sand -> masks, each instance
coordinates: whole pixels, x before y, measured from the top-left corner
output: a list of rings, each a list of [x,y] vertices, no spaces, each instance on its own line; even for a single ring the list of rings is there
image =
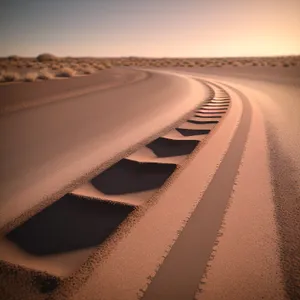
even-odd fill
[[[147,162],[168,163],[173,163],[178,164],[183,161],[186,157],[186,155],[182,154],[182,151],[177,151],[171,156],[158,157],[151,149],[145,146],[143,147],[142,147],[138,150],[127,157],[129,159],[141,162]],[[170,153],[167,148],[166,153]],[[178,154],[178,152],[183,155],[174,155]]]
[[[11,287],[23,278],[24,282],[31,276],[29,270],[47,273],[41,273],[42,289],[46,288],[49,276],[55,276],[55,281],[71,275],[88,258],[98,245],[102,243],[120,224],[120,218],[126,217],[135,207],[145,203],[173,172],[176,168],[176,164],[164,162],[141,162],[128,158],[120,161],[94,178],[90,183],[82,186],[53,203],[10,232],[0,243],[0,257],[5,261],[25,267]],[[179,154],[183,158],[194,150],[199,141],[175,141],[160,138],[146,145],[147,149],[153,149],[159,159],[178,158]],[[33,296],[37,293],[28,289],[23,291],[24,298]],[[2,271],[9,274],[8,278],[12,278],[9,265],[2,265]],[[113,219],[110,218],[110,208],[114,211],[119,207],[121,215],[112,215]],[[108,211],[102,209],[107,206]],[[8,288],[5,292],[11,293]],[[114,225],[109,224],[115,220]],[[94,229],[98,234],[93,233]],[[33,285],[33,289],[38,288]]]
[[[175,129],[162,136],[165,138],[171,139],[174,140],[196,140],[201,142],[201,141],[205,139],[205,135],[192,135],[184,136],[178,132],[179,131]]]
[[[116,230],[119,224],[119,215],[114,215],[112,219],[103,207],[107,207],[114,210],[123,208],[124,213],[121,217],[126,216],[129,209],[145,204],[156,191],[172,173],[177,166],[172,163],[152,163],[144,160],[140,162],[129,157],[122,160],[92,179],[90,183],[81,186],[52,204],[9,233],[6,238],[1,241],[0,246],[3,260],[34,270],[44,272],[41,289],[53,289],[56,283],[46,288],[49,276],[56,276],[53,280],[57,281],[69,276],[96,250],[96,246],[106,239],[107,234],[111,234],[112,230]],[[180,156],[184,158],[193,151],[198,144],[196,140],[184,141],[159,138],[144,146],[156,154],[157,158],[167,158]],[[115,225],[105,224],[108,216],[111,223],[116,219]],[[185,133],[189,134],[195,130],[186,129]],[[104,213],[100,217],[96,215],[99,206],[99,213]],[[90,234],[93,229],[97,229],[97,234]],[[96,225],[96,221],[107,225]],[[23,277],[24,283],[29,273]],[[61,225],[67,221],[68,225]],[[211,131],[207,129],[206,134]]]
[[[136,207],[142,205],[149,199],[150,199],[153,194],[156,190],[156,189],[145,191],[132,193],[128,193],[119,195],[108,195],[102,192],[97,189],[90,183],[86,183],[72,191],[72,194],[74,194],[82,196],[93,199],[98,199],[102,201],[106,201],[114,203],[118,203],[125,204]]]
[[[202,124],[192,123],[189,121],[188,121],[184,123],[177,128],[186,129],[193,129],[208,130],[212,130],[215,126],[217,124]]]
[[[113,89],[76,97],[71,100],[58,101],[48,105],[41,106],[2,116],[0,120],[0,135],[3,142],[0,149],[0,155],[2,159],[1,186],[1,196],[2,200],[0,206],[0,229],[6,223],[22,214],[22,213],[62,190],[67,189],[74,179],[79,186],[83,175],[102,171],[104,163],[123,153],[137,150],[131,148],[148,138],[150,138],[179,120],[192,109],[202,101],[200,95],[204,95],[208,91],[197,82],[185,79],[179,76],[157,72],[147,79],[138,83]],[[152,94],[145,93],[146,89],[153,90]],[[24,202],[23,198],[30,199]],[[22,135],[19,134],[22,127]]]
[[[137,218],[134,227],[125,224],[120,228],[130,228],[126,235],[114,235],[114,239],[106,241],[102,249],[94,248],[100,243],[87,234],[79,235],[75,238],[67,231],[61,232],[61,237],[65,236],[61,242],[53,242],[57,237],[51,235],[47,224],[53,223],[44,218],[32,218],[30,222],[19,228],[10,238],[35,254],[48,254],[43,257],[26,253],[6,238],[0,244],[0,254],[5,260],[38,270],[46,271],[57,276],[69,276],[94,252],[91,260],[83,265],[70,283],[66,282],[57,292],[61,297],[64,292],[72,294],[74,282],[80,288],[79,293],[75,295],[75,299],[96,299],[99,294],[105,299],[139,299],[160,266],[199,201],[220,163],[238,124],[241,111],[238,99],[231,93],[233,104],[225,118],[214,118],[223,115],[220,111],[209,110],[217,114],[201,114],[178,126],[174,130],[162,135],[163,139],[181,142],[180,150],[183,155],[178,156],[173,147],[167,148],[161,141],[152,147],[145,146],[127,156],[127,160],[136,163],[151,163],[151,171],[159,171],[161,179],[158,184],[155,178],[154,190],[150,180],[146,180],[146,185],[139,192],[141,185],[135,186],[123,182],[119,185],[114,184],[110,176],[107,178],[109,184],[87,183],[74,190],[68,208],[76,204],[77,198],[80,204],[77,217],[71,216],[70,220],[80,220],[81,216],[97,212],[96,207],[103,205],[119,207],[122,212],[133,212],[130,223],[137,215],[132,207],[146,207],[150,203],[155,205],[149,207],[142,218]],[[228,297],[232,299],[257,299],[256,296],[268,299],[285,299],[278,249],[278,239],[270,184],[271,180],[267,160],[265,131],[260,113],[255,107],[255,121],[248,142],[243,162],[222,232],[224,236],[220,240],[215,257],[208,272],[207,280],[202,293],[195,295],[201,299],[220,299]],[[83,231],[93,222],[93,218],[81,221],[87,225],[80,229],[74,222],[69,223],[73,233]],[[227,94],[217,90],[213,103],[218,104],[227,103]],[[198,142],[200,151],[188,156],[193,149],[182,142]],[[48,214],[48,218],[56,219],[60,210],[68,214],[77,212],[59,209],[54,213]],[[42,237],[33,243],[30,239],[32,230]],[[259,99],[261,98],[240,84],[238,88]],[[81,287],[80,278],[84,278],[89,272],[87,284]],[[257,166],[252,162],[258,158],[265,162]],[[102,238],[108,234],[101,230],[92,236],[97,239],[97,234],[103,234]],[[249,181],[257,187],[249,192]],[[203,130],[212,131],[206,140]],[[61,214],[61,223],[69,218]],[[241,243],[236,244],[236,236],[240,236]],[[82,214],[83,209],[90,209],[90,213]],[[84,200],[76,195],[89,196]],[[110,230],[116,230],[118,221]],[[137,177],[142,180],[143,170]],[[100,259],[105,252],[105,260]],[[58,200],[54,206],[62,203]],[[96,268],[92,274],[90,268]],[[215,107],[209,102],[208,107]],[[137,116],[137,121],[144,119]],[[240,252],[248,255],[239,256]],[[132,122],[128,127],[134,128]],[[253,235],[253,227],[257,229]],[[158,110],[152,112],[157,115]],[[102,224],[96,228],[103,228]],[[202,122],[215,122],[206,124]],[[102,192],[104,186],[106,193]],[[74,250],[79,248],[86,250]],[[236,288],[230,288],[233,284]]]
[[[127,159],[132,162],[138,162],[141,167],[148,165],[151,163],[155,166],[160,167],[165,165],[170,166],[183,162],[187,157],[195,148],[198,144],[198,141],[189,140],[191,141],[172,140],[161,138],[157,139],[128,156]],[[101,188],[97,189],[92,183],[87,183],[72,191],[73,194],[84,196],[91,198],[101,199],[103,201],[109,201],[137,206],[144,204],[163,183],[158,186],[146,191],[142,184],[139,188],[144,191],[138,192],[137,191],[115,194],[107,194],[103,192]],[[125,182],[127,188],[129,184],[124,179],[124,174],[119,174],[120,178],[115,174],[112,174],[108,181],[113,183],[114,188],[121,182]],[[143,176],[141,168],[139,168],[139,178]],[[128,173],[125,178],[128,181],[130,173]],[[135,183],[138,183],[137,179],[133,179]],[[150,182],[148,178],[145,182]],[[107,184],[105,184],[105,188],[107,188]],[[157,180],[157,175],[154,176]]]
[[[238,70],[220,70],[219,77],[214,69],[210,71],[210,77],[217,81],[222,80],[234,85],[241,89],[248,87],[261,93],[254,100],[260,107],[263,113],[265,120],[267,137],[270,154],[270,163],[274,196],[273,199],[275,206],[276,224],[279,235],[280,257],[281,268],[284,275],[284,281],[287,293],[291,299],[296,299],[300,297],[300,289],[299,272],[300,268],[299,261],[300,246],[299,241],[300,224],[299,207],[300,183],[299,138],[299,113],[300,109],[299,105],[300,85],[299,68],[267,68],[260,68],[258,72],[250,68],[242,68]]]
[[[85,200],[81,197],[67,194],[62,198],[9,233],[4,240],[2,239],[0,243],[0,255],[3,260],[29,268],[41,271],[45,271],[52,275],[63,277],[71,275],[88,257],[92,252],[94,247],[100,245],[134,208],[133,207],[119,204],[112,205],[108,202],[93,200]]]
[[[230,196],[243,151],[250,125],[252,111],[248,100],[242,95],[232,93],[241,102],[243,109],[241,117],[238,126],[232,139],[230,145],[210,183],[201,198],[197,206],[173,246],[145,293],[143,299],[193,299],[199,281],[204,273],[207,262],[211,252],[221,224],[223,215]]]
[[[1,260],[17,265],[39,271],[43,271],[58,277],[64,277],[69,276],[84,263],[89,255],[93,252],[94,248],[88,248],[57,255],[49,255],[42,257],[30,254],[23,250],[14,243],[6,239],[2,239],[0,243],[0,254]]]
[[[251,129],[242,162],[227,211],[217,244],[208,267],[207,273],[199,287],[200,291],[196,295],[196,300],[225,299],[267,299],[271,300],[282,299],[287,299],[284,289],[282,272],[280,267],[278,234],[275,222],[275,216],[271,182],[266,134],[263,117],[254,101],[254,94],[252,93],[253,118],[251,124]],[[251,188],[248,187],[251,182]]]
[[[29,84],[16,83],[4,86],[0,86],[0,114],[19,110],[25,108],[34,107],[68,98],[73,98],[82,94],[82,96],[108,89],[132,84],[139,81],[147,79],[149,73],[141,71],[136,71],[128,69],[114,68],[115,69],[104,70],[99,73],[88,76],[73,77],[65,80],[54,80],[38,82],[33,82]]]
[[[141,289],[145,289],[150,279],[155,273],[159,265],[178,235],[178,230],[180,230],[195,207],[217,167],[228,146],[241,113],[241,108],[238,101],[234,100],[235,105],[230,110],[228,115],[222,122],[221,126],[209,136],[209,142],[204,146],[200,146],[199,158],[192,154],[186,163],[182,165],[182,169],[178,175],[174,174],[168,182],[167,188],[156,194],[157,200],[146,212],[131,229],[125,237],[120,236],[116,243],[110,243],[105,251],[108,255],[104,261],[99,261],[99,265],[86,283],[73,299],[97,299],[97,294],[101,293],[103,299],[138,299]],[[99,254],[94,256],[95,262],[101,259],[101,250]],[[65,285],[65,289],[69,291],[69,287]],[[207,160],[208,156],[214,159]],[[108,251],[111,246],[113,251]]]

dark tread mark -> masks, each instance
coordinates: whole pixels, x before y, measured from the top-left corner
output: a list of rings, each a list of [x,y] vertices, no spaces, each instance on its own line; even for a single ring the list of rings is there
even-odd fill
[[[128,193],[139,192],[149,190],[156,189],[163,185],[168,178],[176,169],[176,164],[148,163],[142,163],[127,159],[123,159],[107,169],[91,180],[93,186],[102,192],[108,195],[114,195]]]
[[[186,136],[203,135],[207,134],[211,131],[207,129],[188,129],[176,128],[176,129],[181,135]]]
[[[199,141],[195,140],[174,140],[160,137],[147,145],[148,148],[152,150],[155,154],[156,156],[161,157],[169,157],[174,156],[187,155],[191,153],[195,148],[198,145]]]
[[[199,118],[220,118],[223,116],[207,116],[203,115],[205,116],[201,115],[203,116],[196,114],[195,113],[194,117]]]
[[[125,205],[113,204],[103,201],[86,199],[72,194],[67,194],[43,210],[9,233],[7,238],[29,253],[40,256],[60,253],[96,246],[100,244],[109,236],[134,208]],[[52,289],[55,285],[51,280],[41,285],[41,290],[45,292]]]
[[[187,120],[187,122],[194,124],[218,124],[218,121],[201,121],[191,120]]]

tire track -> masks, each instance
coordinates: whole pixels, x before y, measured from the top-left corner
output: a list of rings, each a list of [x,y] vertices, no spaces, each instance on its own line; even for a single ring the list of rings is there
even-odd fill
[[[35,209],[6,225],[1,231],[5,236],[0,242],[0,249],[1,289],[8,300],[21,295],[15,295],[17,289],[22,295],[22,299],[44,299],[65,282],[76,279],[72,274],[82,263],[87,262],[99,245],[116,236],[116,232],[122,231],[122,221],[141,208],[146,207],[152,196],[165,186],[168,179],[189,155],[207,136],[220,120],[210,122],[211,116],[203,113],[203,108],[207,111],[211,109],[209,104],[222,105],[224,101],[228,103],[227,99],[212,100],[215,95],[214,90],[208,86],[210,90],[209,98],[193,112],[195,116],[188,115],[189,119],[171,130],[168,128],[162,136],[149,140],[145,146],[141,145],[139,149],[126,155],[119,161],[106,167],[106,169],[81,186],[66,193],[53,203],[45,202],[43,206]],[[67,270],[63,269],[62,265],[66,261],[73,266]],[[91,235],[91,231],[95,226],[99,229]],[[71,250],[77,252],[69,254],[64,252]]]
[[[161,299],[183,300],[193,299],[198,287],[198,285],[204,273],[218,233],[228,201],[230,197],[245,145],[250,126],[252,112],[249,101],[242,93],[235,89],[231,88],[234,92],[238,94],[243,104],[243,110],[240,123],[228,150],[217,171],[198,205],[161,266],[156,275],[148,287],[142,299],[144,300]],[[222,194],[220,194],[220,187],[222,187]]]

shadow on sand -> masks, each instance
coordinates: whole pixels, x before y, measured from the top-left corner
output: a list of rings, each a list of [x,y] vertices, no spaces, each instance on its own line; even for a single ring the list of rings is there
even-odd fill
[[[31,218],[24,223],[13,230],[7,235],[7,239],[13,242],[28,253],[41,256],[44,255],[56,254],[86,248],[96,246],[102,243],[118,226],[134,208],[130,206],[109,203],[103,201],[86,199],[75,195],[67,194]]]
[[[207,124],[218,124],[218,121],[201,121],[191,120],[187,120],[187,122],[194,124],[204,125]]]
[[[191,153],[195,148],[198,145],[199,141],[193,140],[173,140],[165,138],[160,137],[147,145],[147,147],[151,149],[155,154],[156,156],[161,157],[167,157],[176,156],[187,155]]]
[[[203,135],[207,134],[211,131],[207,129],[188,129],[176,128],[176,129],[181,135],[186,136]]]
[[[95,188],[108,195],[114,195],[138,192],[150,190],[158,188],[163,185],[168,178],[176,169],[176,164],[148,163],[142,163],[127,159],[123,159],[118,162],[91,180],[91,183]]]

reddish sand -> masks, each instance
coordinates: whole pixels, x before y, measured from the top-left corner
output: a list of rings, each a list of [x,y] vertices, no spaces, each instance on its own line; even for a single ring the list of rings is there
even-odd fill
[[[43,257],[39,257],[35,255],[31,255],[20,248],[12,242],[6,239],[2,239],[0,243],[0,254],[1,260],[25,267],[40,271],[45,271],[56,276],[63,277],[68,276],[82,265],[90,254],[91,254],[94,248],[89,248],[81,250],[69,252],[64,254],[54,255],[48,255]]]
[[[62,254],[40,257],[26,253],[8,240],[3,238],[0,244],[0,259],[38,270],[46,271],[57,276],[65,277],[77,270],[91,253],[95,251],[91,261],[85,263],[70,283],[66,282],[57,292],[60,296],[65,293],[69,299],[87,300],[110,299],[134,300],[139,298],[150,282],[201,198],[228,148],[241,116],[241,105],[236,94],[231,92],[232,105],[223,119],[215,118],[213,114],[196,114],[202,117],[191,117],[190,121],[220,121],[220,124],[200,124],[186,122],[176,127],[189,130],[200,129],[213,130],[208,139],[203,135],[195,135],[185,136],[175,129],[163,135],[164,138],[179,141],[200,141],[199,148],[190,156],[185,155],[179,156],[159,157],[147,147],[143,147],[126,157],[132,161],[163,164],[178,164],[178,169],[167,180],[165,186],[142,192],[107,195],[90,183],[79,185],[72,193],[88,197],[87,201],[99,200],[118,204],[149,208],[141,219],[136,212],[123,229],[127,226],[131,229],[116,235],[101,248],[90,247],[84,250],[72,251]],[[287,299],[283,289],[283,279],[279,262],[278,235],[275,224],[266,137],[262,115],[256,104],[253,104],[253,119],[246,149],[237,180],[222,230],[223,237],[219,239],[219,243],[207,273],[205,285],[199,285],[203,291],[196,294],[196,299]],[[4,176],[3,190],[7,200],[0,208],[0,227],[8,220],[17,216],[41,200],[40,195],[48,194],[64,182],[82,173],[90,171],[95,160],[99,163],[106,160],[121,148],[126,149],[138,139],[141,141],[147,130],[149,136],[183,115],[182,108],[187,111],[196,105],[195,98],[199,99],[199,86],[192,82],[180,85],[183,81],[170,78],[170,85],[179,85],[174,91],[166,90],[155,95],[157,106],[151,104],[153,111],[149,111],[151,97],[136,101],[132,111],[129,111],[129,106],[115,107],[115,122],[119,125],[124,115],[129,121],[121,132],[117,126],[113,127],[107,117],[107,128],[111,128],[111,135],[103,135],[98,132],[95,139],[85,139],[87,131],[78,126],[77,130],[79,143],[83,137],[85,145],[77,151],[66,151],[64,155],[40,165],[38,160],[44,160],[35,153],[28,158],[35,159],[38,172],[28,167],[26,177],[22,174],[15,178],[21,163],[16,155],[4,165],[11,178]],[[254,91],[241,84],[233,84],[254,100],[271,100],[262,93]],[[34,122],[30,128],[24,128],[24,136],[21,144],[26,151],[26,143],[40,142],[38,130],[36,140],[28,134],[38,124]],[[18,154],[21,147],[13,147],[13,142],[10,147],[0,149],[5,154]],[[4,117],[1,122],[14,132],[14,123]],[[50,134],[43,139],[45,149],[52,148]],[[115,93],[124,98],[124,91],[122,87],[107,97],[108,101]],[[82,119],[93,121],[91,109]],[[62,128],[61,124],[67,124],[63,114],[57,128]],[[161,100],[171,96],[175,97],[166,105]],[[152,78],[153,88],[163,87]],[[227,95],[217,91],[215,98],[222,98]],[[135,89],[143,91],[143,83],[138,83]],[[69,138],[66,132],[60,136],[63,145],[63,139]],[[130,88],[124,87],[127,96],[131,95]],[[182,98],[188,91],[188,96],[183,106]],[[90,275],[84,286],[80,280]],[[72,144],[67,145],[70,149],[76,145],[75,139]],[[77,111],[79,116],[82,112],[80,104]],[[129,119],[136,114],[135,123]],[[155,128],[150,130],[149,119]],[[20,190],[14,194],[10,194],[15,188]],[[4,186],[5,182],[12,184],[8,188]],[[96,123],[87,130],[94,130]],[[72,296],[75,283],[76,295]],[[107,144],[99,143],[99,140],[105,140]],[[130,227],[132,221],[136,222],[134,227]],[[74,130],[74,121],[69,131]],[[54,167],[50,172],[49,167],[52,163]],[[24,198],[31,200],[24,204]],[[223,103],[215,99],[213,103]],[[73,169],[68,169],[72,161]],[[34,182],[36,186],[30,186],[30,182]],[[95,113],[94,120],[100,117]],[[85,152],[86,157],[79,161]],[[92,153],[88,153],[92,149],[97,149]],[[48,168],[49,174],[43,172]],[[207,107],[215,107],[211,103]],[[41,180],[36,183],[37,176]]]
[[[13,231],[9,235],[9,239],[2,239],[0,245],[0,257],[5,261],[34,270],[41,271],[45,271],[49,274],[61,277],[70,276],[88,257],[96,248],[87,246],[80,248],[85,248],[87,249],[70,251],[70,249],[65,253],[59,253],[67,250],[65,249],[62,251],[55,249],[52,255],[50,248],[41,244],[42,242],[38,239],[34,242],[30,241],[30,239],[36,237],[41,234],[42,230],[46,230],[43,237],[45,243],[54,245],[53,247],[61,245],[61,241],[59,242],[55,241],[55,236],[48,232],[49,226],[45,223],[45,216],[48,216],[50,224],[57,226],[57,224],[52,224],[53,220],[58,212],[46,213],[54,205],[52,204],[38,214],[31,218],[22,225],[20,226]],[[132,193],[123,193],[119,195],[114,195],[115,193],[108,195],[100,191],[94,184],[86,184],[72,191],[74,195],[88,196],[89,200],[87,199],[86,205],[93,202],[97,199],[102,200],[97,203],[109,203],[114,202],[115,204],[122,203],[125,208],[126,204],[131,206],[138,206],[144,203],[151,198],[151,197],[156,191],[156,189],[150,189],[149,191]],[[186,98],[186,111],[190,110],[199,104],[199,93],[204,90],[198,83],[190,81],[182,80],[178,77],[177,78],[179,83],[184,81],[186,83],[180,86],[174,85],[177,91],[175,96],[179,97],[178,92],[181,90],[180,104],[178,97],[177,109],[175,103],[172,102],[174,105],[168,107],[168,113],[167,117],[161,115],[161,121],[155,124],[162,127],[167,124],[168,126],[172,125],[171,119],[178,119],[178,116],[182,118],[183,109],[182,100]],[[35,201],[30,193],[26,194],[22,193],[22,200],[25,198],[31,200],[24,202],[24,201],[17,203],[15,196],[13,203],[7,199],[7,203],[4,203],[3,207],[1,207],[1,213],[3,217],[0,222],[11,219],[22,211],[28,210],[35,202]],[[184,159],[187,155],[176,156],[172,156],[174,151],[171,148],[167,151],[171,157],[157,157],[155,162],[158,167],[171,166],[173,171],[176,166],[174,162],[178,163]],[[2,117],[2,122],[4,120],[8,122],[15,117],[21,118],[24,114],[33,113],[37,109],[39,113],[46,107],[40,106],[39,108],[30,108],[25,111],[18,112],[13,114],[9,114]],[[11,242],[14,241],[26,245],[27,248],[38,252],[29,254]],[[121,142],[128,142],[123,132],[116,131],[121,136],[117,137],[111,137],[114,141]],[[64,221],[69,222],[65,230],[72,228],[71,221],[74,221],[80,223],[80,216],[74,218],[74,220],[67,217]],[[181,144],[179,139],[175,144],[183,146],[186,144],[190,144],[196,141],[183,141]],[[140,160],[147,161],[147,151],[146,153],[146,157],[140,154],[142,153],[137,154],[138,158],[136,162]],[[139,126],[138,131],[141,136],[147,135],[147,131],[143,131],[142,126]],[[112,147],[106,144],[102,145],[102,149],[98,149],[98,151],[103,150],[103,146],[107,148],[107,155],[109,154],[108,151]],[[132,126],[130,122],[128,129],[132,137],[136,138],[136,132],[134,133],[129,130]],[[160,176],[161,177],[164,175],[161,169],[153,179],[153,180]],[[156,145],[153,151],[158,151],[161,153],[160,145]],[[186,147],[182,147],[181,151],[187,151],[188,155],[193,149],[188,150]],[[115,184],[112,185],[111,188],[121,182],[119,178],[116,178]],[[56,103],[53,103],[53,106],[61,104],[64,100],[62,100]],[[155,106],[153,112],[157,117],[157,106]],[[44,256],[34,255],[40,251]],[[132,161],[132,157],[129,156],[127,162]],[[69,212],[75,212],[74,208],[70,208]],[[54,202],[55,205],[60,203],[62,200]],[[161,97],[166,97],[166,95],[163,91]],[[58,172],[62,171],[54,164]],[[150,165],[148,160],[144,167]],[[14,187],[17,192],[18,183]],[[30,234],[30,230],[34,230],[35,233]],[[86,235],[85,239],[89,240],[89,235]],[[154,169],[150,171],[150,175],[153,174]],[[36,185],[31,188],[40,188]],[[93,241],[92,245],[98,246]],[[149,117],[149,110],[146,115]],[[126,184],[125,179],[122,185]],[[58,227],[57,232],[61,233]],[[71,235],[74,235],[74,232],[70,232]],[[89,151],[94,147],[89,147]],[[82,229],[86,227],[86,223],[82,228]],[[106,184],[105,189],[109,188]],[[140,105],[142,109],[144,104]],[[49,112],[49,107],[47,107],[47,111]],[[23,233],[18,233],[19,231],[23,231]],[[42,250],[33,250],[35,249],[44,249]],[[205,97],[205,93],[201,94]],[[174,96],[170,98],[174,100]],[[124,110],[122,110],[123,116],[124,114]],[[138,116],[140,120],[142,116]],[[38,217],[42,215],[44,215],[44,217]],[[31,223],[35,223],[34,227]],[[47,239],[47,235],[49,236],[49,240]],[[52,238],[54,242],[50,242]],[[88,242],[90,246],[92,242]],[[145,121],[148,120],[146,116]],[[53,136],[54,140],[55,142],[55,136]],[[41,179],[48,179],[45,177]],[[74,164],[75,160],[71,163]],[[162,111],[164,115],[164,110],[162,110]],[[174,144],[174,140],[173,142],[170,144]],[[70,156],[69,159],[73,159]],[[93,161],[96,161],[94,157]],[[62,178],[60,175],[60,181]],[[74,246],[77,243],[76,240]],[[82,156],[84,156],[81,151]]]
[[[111,88],[116,88],[124,85],[128,85],[145,79],[150,75],[142,71],[138,72],[130,69],[120,68],[113,68],[115,69],[104,70],[100,72],[92,75],[75,77],[64,80],[54,80],[38,82],[24,83],[15,83],[4,86],[0,86],[0,113],[2,114],[6,112],[15,111],[27,107],[32,107],[42,105],[53,102],[82,95],[86,95],[92,92],[96,92]]]
[[[201,135],[187,136],[182,136],[178,131],[174,129],[163,136],[165,138],[177,140],[199,140],[200,142],[205,139],[205,135]]]
[[[209,138],[209,142],[204,146],[200,146],[201,151],[191,156],[178,174],[171,178],[166,189],[155,195],[152,201],[159,197],[157,202],[146,213],[130,231],[125,238],[120,237],[117,243],[108,244],[107,252],[111,246],[113,248],[105,260],[101,262],[87,282],[73,299],[97,299],[97,295],[101,293],[103,299],[137,299],[141,289],[145,289],[149,281],[149,276],[153,276],[169,249],[178,235],[178,231],[182,228],[195,207],[213,175],[229,144],[241,114],[241,107],[238,100],[233,98],[233,105],[226,118],[222,121],[222,125]],[[101,260],[101,251],[95,256],[95,260]]]
[[[203,291],[197,293],[196,298],[200,300],[220,299],[267,299],[272,300],[287,299],[283,287],[283,279],[280,267],[277,229],[274,220],[274,205],[272,201],[272,191],[269,167],[267,144],[263,118],[255,103],[256,98],[262,98],[261,94],[239,86],[252,99],[253,111],[253,116],[251,128],[246,148],[229,206],[221,231],[222,235],[218,240],[218,244],[215,248],[203,283],[199,288]],[[251,188],[248,187],[251,181]]]
[[[207,90],[197,82],[179,76],[161,72],[156,72],[148,79],[132,85],[123,86],[116,89],[99,92],[57,102],[2,116],[0,120],[0,135],[4,141],[0,151],[0,155],[3,159],[1,178],[1,189],[3,201],[0,206],[0,228],[7,222],[17,217],[30,208],[39,204],[42,199],[48,198],[62,190],[68,191],[70,185],[74,180],[80,185],[82,175],[99,172],[104,168],[103,163],[126,153],[132,147],[136,146],[144,140],[150,138],[179,120],[197,105]],[[153,93],[144,93],[149,89]],[[22,127],[22,135],[19,134]],[[24,202],[24,198],[29,200]]]
[[[78,195],[88,197],[86,198],[98,199],[102,201],[109,201],[114,203],[118,203],[127,204],[133,206],[139,206],[146,202],[152,195],[155,191],[155,189],[150,191],[142,192],[129,193],[120,195],[107,195],[103,193],[97,189],[90,183],[87,183],[75,189],[72,193]]]
[[[141,162],[149,162],[168,163],[173,163],[177,164],[183,161],[186,157],[185,155],[176,156],[164,157],[157,157],[154,153],[153,151],[146,147],[143,147],[141,148],[132,154],[127,157],[130,159],[135,160]]]

